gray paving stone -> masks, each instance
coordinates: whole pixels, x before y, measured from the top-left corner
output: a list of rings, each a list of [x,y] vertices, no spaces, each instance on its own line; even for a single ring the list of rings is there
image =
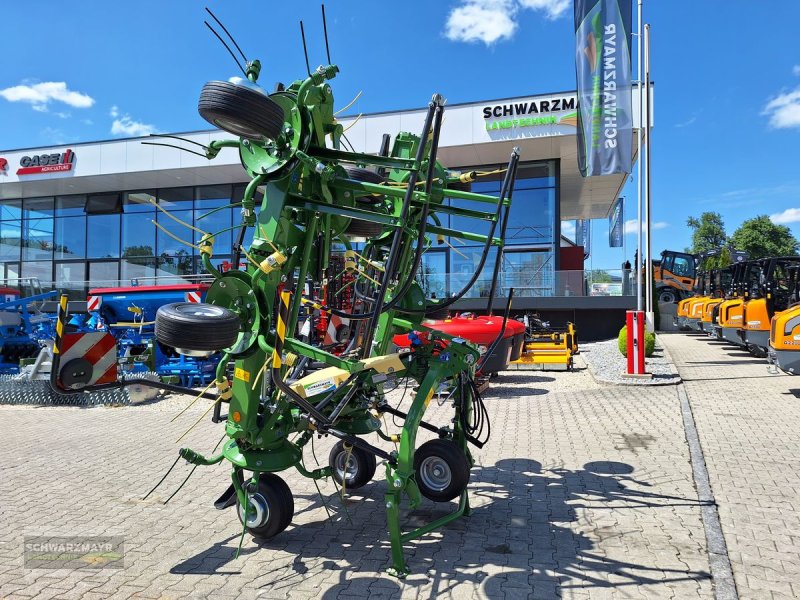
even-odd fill
[[[241,526],[233,511],[216,512],[211,505],[230,480],[228,467],[199,468],[166,507],[162,503],[190,471],[182,464],[147,501],[140,500],[173,462],[179,448],[174,442],[199,415],[202,407],[193,407],[172,424],[169,420],[187,401],[177,396],[149,406],[95,409],[0,407],[0,418],[8,425],[6,442],[0,449],[0,462],[19,466],[0,479],[0,543],[1,566],[0,573],[0,596],[16,597],[14,592],[32,585],[19,559],[23,535],[38,533],[79,535],[120,532],[126,539],[125,569],[78,574],[65,570],[51,571],[49,589],[67,596],[75,585],[87,597],[108,597],[231,598],[487,598],[713,597],[704,536],[678,401],[674,388],[619,388],[597,384],[584,369],[573,373],[516,372],[500,375],[486,401],[492,420],[493,437],[482,450],[476,450],[470,486],[473,515],[406,546],[411,576],[402,582],[382,574],[390,559],[383,507],[383,471],[380,467],[374,481],[345,501],[353,522],[348,524],[332,483],[320,481],[321,491],[339,522],[329,522],[313,484],[290,471],[284,474],[295,496],[296,516],[291,527],[271,541],[256,543],[246,536],[239,559],[234,558]],[[791,547],[800,537],[800,523],[781,511],[780,502],[751,517],[783,522],[777,559],[791,557]],[[223,431],[205,420],[181,444],[209,453]],[[449,408],[432,401],[428,415],[433,422],[447,423]],[[63,457],[58,486],[42,486],[52,475],[52,456]],[[446,508],[427,502],[414,518],[424,522]],[[42,526],[41,514],[25,508],[44,499],[52,527]],[[780,487],[776,482],[753,481],[764,488],[750,490],[758,499]],[[325,461],[332,440],[315,440],[316,456]],[[306,452],[306,467],[316,467],[311,451]],[[782,481],[794,474],[781,470]]]

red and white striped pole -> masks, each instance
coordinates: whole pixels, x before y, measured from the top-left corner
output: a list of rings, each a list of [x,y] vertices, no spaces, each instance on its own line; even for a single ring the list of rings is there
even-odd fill
[[[627,373],[630,375],[645,375],[645,312],[638,310],[629,310],[626,317],[627,337]]]

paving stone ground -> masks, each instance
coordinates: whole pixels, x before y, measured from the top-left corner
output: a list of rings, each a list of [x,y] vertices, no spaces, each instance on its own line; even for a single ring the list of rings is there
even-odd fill
[[[702,445],[738,592],[740,598],[800,598],[800,378],[785,375],[772,375],[767,372],[765,360],[751,357],[747,352],[696,334],[672,334],[660,336],[683,378]]]
[[[470,485],[473,514],[406,546],[411,575],[402,582],[383,573],[390,557],[383,505],[384,480],[380,477],[346,499],[349,522],[331,482],[320,482],[323,498],[335,513],[330,521],[312,482],[288,471],[285,478],[294,492],[296,511],[292,526],[272,540],[258,543],[246,536],[240,558],[234,558],[241,528],[233,510],[217,511],[211,505],[230,481],[226,466],[200,467],[170,504],[161,504],[191,470],[182,463],[151,498],[140,500],[175,460],[179,437],[203,412],[199,405],[170,423],[186,399],[175,397],[148,405],[122,408],[0,407],[4,434],[0,452],[0,598],[313,598],[328,600],[335,598],[713,598],[705,539],[675,387],[639,388],[599,385],[585,370],[572,373],[512,372],[498,378],[486,400],[492,419],[492,440],[477,452]],[[794,477],[788,449],[776,438],[776,453],[761,457],[773,474],[771,483],[754,479],[729,490],[726,501],[752,502],[759,510],[743,512],[737,523],[754,542],[734,547],[741,556],[762,552],[756,576],[767,574],[766,561],[791,560],[788,546],[797,541],[796,521],[782,515],[787,503],[758,504]],[[21,553],[25,535],[120,535],[125,537],[124,569],[25,569]],[[730,439],[725,446],[720,431],[718,460],[733,481],[739,460],[758,441]],[[181,443],[208,454],[222,434],[222,428],[206,419]],[[405,516],[406,523],[421,524],[449,509],[426,501],[421,511]],[[430,421],[446,423],[451,409],[433,402],[429,411]],[[766,543],[759,519],[786,525]],[[737,408],[734,417],[719,417],[729,434],[744,422]],[[330,440],[318,440],[315,450],[320,461],[326,460]],[[715,425],[701,416],[704,432]],[[314,466],[314,457],[306,451],[306,466]],[[711,409],[733,414],[734,408]]]

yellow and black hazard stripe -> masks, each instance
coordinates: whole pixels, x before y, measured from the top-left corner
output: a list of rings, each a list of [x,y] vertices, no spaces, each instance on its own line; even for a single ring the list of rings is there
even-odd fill
[[[59,354],[61,348],[64,329],[68,312],[68,296],[66,294],[61,295],[58,309],[56,327],[56,333],[53,350],[54,354]]]
[[[291,296],[291,292],[284,290],[281,293],[276,330],[276,340],[273,351],[272,358],[272,369],[280,369],[282,365],[282,360],[281,355],[283,350],[286,334],[286,326],[289,316],[289,305]]]

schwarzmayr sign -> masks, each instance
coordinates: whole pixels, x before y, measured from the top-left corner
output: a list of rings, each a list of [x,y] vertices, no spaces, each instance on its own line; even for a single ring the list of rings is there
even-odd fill
[[[502,103],[484,107],[482,110],[487,130],[507,129],[511,128],[558,124],[575,126],[577,122],[577,102],[575,97],[552,97],[545,99],[517,102]],[[567,111],[573,111],[567,114],[553,114]]]

